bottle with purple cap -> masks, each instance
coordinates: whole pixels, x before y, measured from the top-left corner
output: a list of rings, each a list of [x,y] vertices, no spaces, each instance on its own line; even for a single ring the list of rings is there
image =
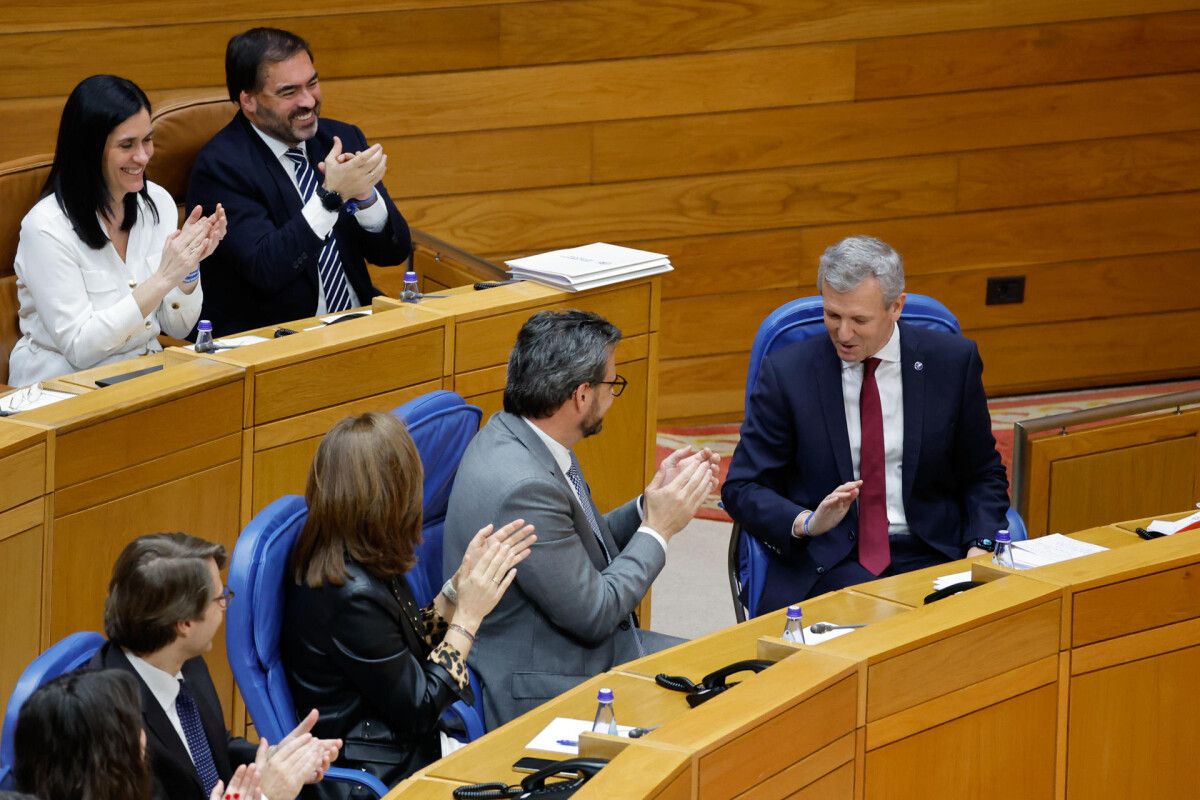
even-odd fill
[[[1008,530],[999,530],[995,536],[995,549],[993,555],[993,562],[998,566],[1012,570],[1016,569],[1010,533]]]
[[[419,288],[417,272],[409,270],[404,273],[404,284],[400,299],[405,303],[419,303],[421,299],[421,293]]]
[[[801,605],[793,605],[788,607],[786,614],[786,622],[782,637],[786,641],[802,644],[806,644],[802,616]]]
[[[592,728],[593,732],[617,735],[618,731],[613,703],[614,699],[613,691],[608,688],[601,688],[597,694],[598,704],[594,722]]]

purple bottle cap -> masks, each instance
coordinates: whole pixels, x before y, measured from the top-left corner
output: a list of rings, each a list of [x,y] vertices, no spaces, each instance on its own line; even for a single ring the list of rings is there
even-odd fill
[[[404,275],[404,282],[414,282],[418,280],[417,272],[413,271],[406,271]]]
[[[797,605],[793,605],[788,607],[786,614],[788,619],[802,619],[802,613],[801,606]]]
[[[597,697],[599,702],[605,703],[605,702],[609,703],[613,702],[614,696],[612,690],[607,688],[601,688],[598,693]]]
[[[200,320],[197,327],[198,331],[212,331],[212,323],[207,320]]]
[[[1011,542],[1010,534],[1008,530],[1001,530],[996,533],[996,541],[1003,542]]]

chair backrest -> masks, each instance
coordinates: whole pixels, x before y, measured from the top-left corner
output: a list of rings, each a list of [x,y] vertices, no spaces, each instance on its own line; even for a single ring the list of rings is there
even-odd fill
[[[10,697],[3,721],[3,731],[0,737],[0,767],[12,768],[15,751],[13,736],[21,707],[38,688],[58,676],[77,669],[87,663],[103,644],[105,640],[101,634],[93,632],[76,632],[62,639],[36,658],[22,673]]]
[[[771,312],[760,325],[751,349],[745,392],[745,403],[748,408],[762,359],[775,350],[817,335],[826,335],[821,296],[811,296],[790,301]],[[738,620],[758,615],[758,603],[765,580],[768,558],[766,547],[756,538],[747,534],[735,522],[728,553],[728,566],[731,590]],[[945,305],[933,298],[909,292],[901,316],[905,323],[961,335],[961,325]]]
[[[37,201],[50,169],[52,155],[43,155],[19,159],[0,165],[0,384],[7,384],[9,354],[20,338],[16,282],[14,264],[22,219]]]
[[[479,428],[482,412],[480,408],[467,404],[462,397],[452,391],[438,390],[413,399],[393,410],[393,414],[404,421],[420,455],[424,472],[422,544],[417,548],[417,565],[406,574],[418,606],[426,605],[435,597],[443,582],[442,567],[442,537],[448,501],[459,463],[466,448]]]
[[[258,733],[276,743],[296,725],[295,708],[281,660],[279,644],[290,555],[307,515],[304,497],[287,495],[272,503],[256,515],[238,539],[229,567],[229,585],[236,595],[226,614],[227,651],[234,676]]]
[[[179,205],[183,203],[191,170],[200,149],[223,127],[231,120],[236,110],[227,95],[211,95],[183,98],[162,105],[153,111],[155,154],[147,169],[149,179],[164,187]]]

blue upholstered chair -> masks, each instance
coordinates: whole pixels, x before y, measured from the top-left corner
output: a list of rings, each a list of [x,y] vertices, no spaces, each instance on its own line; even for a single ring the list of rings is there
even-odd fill
[[[462,397],[451,391],[439,390],[418,397],[394,409],[392,413],[404,421],[420,455],[424,472],[422,542],[416,550],[417,564],[406,574],[417,605],[426,606],[436,596],[445,580],[442,569],[443,533],[449,497],[458,466],[467,446],[478,431],[482,415],[481,408],[467,404]],[[470,742],[484,733],[484,710],[481,688],[474,670],[467,667],[475,702],[470,708],[460,701],[453,706],[466,729],[466,740]]]
[[[15,790],[12,772],[15,756],[15,747],[13,739],[20,710],[27,699],[41,686],[60,675],[70,672],[86,664],[103,644],[105,640],[101,634],[93,632],[76,632],[62,639],[36,658],[22,673],[11,695],[4,717],[2,734],[0,734],[0,790]]]
[[[286,495],[259,512],[241,534],[230,562],[228,582],[238,599],[226,611],[226,638],[228,655],[234,676],[258,733],[272,742],[279,742],[298,722],[279,649],[289,557],[308,513],[304,498],[296,495]],[[390,789],[372,775],[358,770],[333,767],[327,771],[325,780],[353,782],[382,797]]]
[[[760,325],[751,349],[745,393],[747,409],[756,382],[760,364],[764,357],[775,350],[817,335],[826,335],[821,296],[800,298],[786,303],[769,314]],[[745,534],[739,523],[735,522],[732,529],[728,554],[729,578],[735,613],[739,622],[759,614],[758,605],[765,579],[768,560],[767,548],[757,538]],[[961,325],[945,305],[930,297],[909,292],[901,317],[906,323],[961,335]],[[1008,514],[1009,529],[1014,541],[1026,539],[1025,525],[1016,511],[1010,507]]]

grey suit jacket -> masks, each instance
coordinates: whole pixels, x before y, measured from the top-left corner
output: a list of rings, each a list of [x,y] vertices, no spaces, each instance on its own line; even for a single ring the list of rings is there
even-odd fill
[[[548,449],[524,420],[503,412],[494,415],[470,444],[462,460],[451,495],[445,524],[443,569],[447,576],[457,569],[470,539],[486,524],[504,525],[518,517],[535,526],[538,539],[529,557],[518,567],[517,579],[479,629],[469,660],[482,681],[487,728],[493,729],[591,677],[638,655],[628,618],[666,562],[663,548],[650,534],[636,534],[641,519],[634,500],[597,519],[613,559],[607,566],[582,508]]]

